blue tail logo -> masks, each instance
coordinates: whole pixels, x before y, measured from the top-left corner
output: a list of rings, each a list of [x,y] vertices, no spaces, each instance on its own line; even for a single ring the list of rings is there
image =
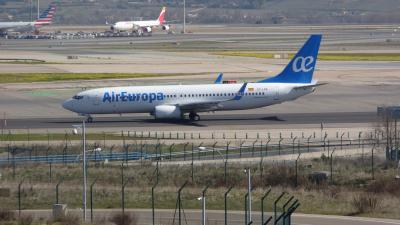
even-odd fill
[[[279,75],[259,81],[259,83],[311,83],[316,64],[319,49],[321,40],[323,35],[311,35],[307,41],[286,67]]]

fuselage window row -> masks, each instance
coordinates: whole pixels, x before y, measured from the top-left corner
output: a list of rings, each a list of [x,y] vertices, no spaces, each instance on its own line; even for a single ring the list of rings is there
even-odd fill
[[[208,97],[215,96],[219,97],[226,96],[235,96],[235,93],[220,93],[218,94],[182,94],[178,95],[174,94],[168,95],[164,95],[165,98],[176,98],[179,96],[180,98],[193,97]],[[254,93],[244,93],[245,96],[264,95],[266,95],[266,93],[264,92],[256,92]],[[74,98],[76,98],[75,95]]]

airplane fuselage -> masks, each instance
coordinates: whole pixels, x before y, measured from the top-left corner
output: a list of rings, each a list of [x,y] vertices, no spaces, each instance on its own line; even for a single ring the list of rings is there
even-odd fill
[[[15,28],[13,29],[25,27],[34,26],[34,22],[0,22],[0,29],[10,29]]]
[[[163,105],[182,105],[194,103],[199,104],[203,102],[216,102],[220,101],[214,108],[196,109],[195,112],[231,110],[242,110],[263,107],[288,101],[293,100],[299,97],[313,92],[315,88],[292,89],[299,84],[260,83],[259,83],[249,83],[241,99],[236,101],[230,101],[237,93],[240,88],[243,84],[215,84],[193,85],[177,85],[155,86],[136,86],[104,88],[95,89],[82,92],[70,99],[64,102],[63,107],[82,115],[99,114],[145,113],[153,113],[156,106]],[[190,112],[190,109],[185,112]]]

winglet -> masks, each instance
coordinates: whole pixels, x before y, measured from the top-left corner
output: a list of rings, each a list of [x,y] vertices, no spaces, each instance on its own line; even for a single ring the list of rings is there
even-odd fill
[[[236,95],[232,100],[240,100],[244,94],[244,93],[246,89],[247,83],[244,83],[242,87],[240,89]]]
[[[223,73],[219,73],[218,77],[217,78],[214,83],[217,84],[221,84],[222,82],[223,77]]]

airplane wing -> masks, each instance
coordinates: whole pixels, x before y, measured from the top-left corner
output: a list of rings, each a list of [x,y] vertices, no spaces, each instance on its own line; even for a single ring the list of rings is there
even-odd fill
[[[241,99],[244,94],[245,88],[246,90],[247,83],[244,83],[238,92],[234,97],[230,99],[226,99],[215,101],[203,101],[193,102],[187,103],[177,104],[183,112],[198,111],[196,112],[203,111],[211,111],[218,110],[216,109],[223,107],[219,104],[221,103],[231,101],[237,101]]]

